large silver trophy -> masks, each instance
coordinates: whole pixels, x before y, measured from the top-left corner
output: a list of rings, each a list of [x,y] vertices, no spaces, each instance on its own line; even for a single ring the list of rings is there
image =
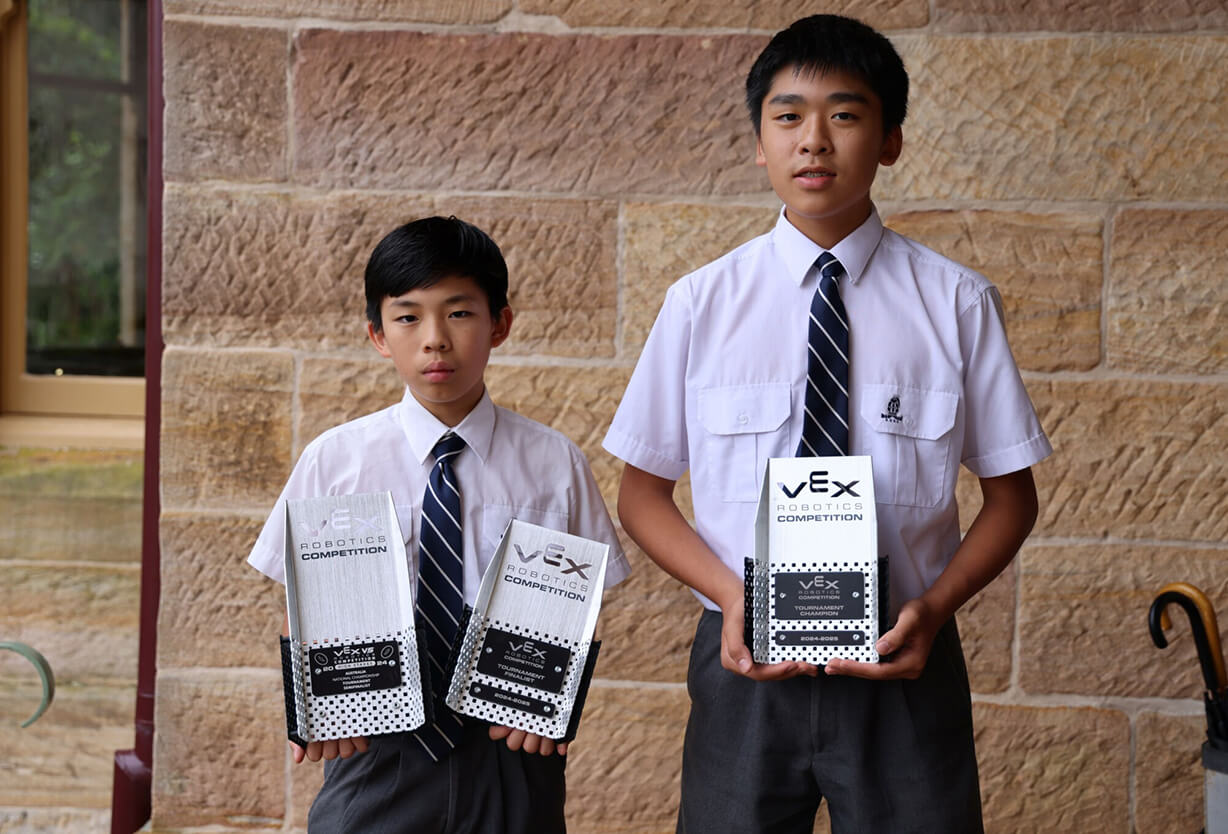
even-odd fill
[[[415,730],[427,721],[429,708],[427,667],[415,623],[409,562],[389,492],[286,501],[285,572],[289,637],[281,640],[289,738],[298,743]]]

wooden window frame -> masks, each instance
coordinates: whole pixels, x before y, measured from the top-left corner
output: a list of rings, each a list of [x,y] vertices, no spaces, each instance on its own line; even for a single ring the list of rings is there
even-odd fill
[[[26,374],[26,341],[28,237],[28,146],[27,17],[26,0],[0,0],[0,415],[40,415],[138,418],[144,415],[145,379],[72,375],[55,376]]]

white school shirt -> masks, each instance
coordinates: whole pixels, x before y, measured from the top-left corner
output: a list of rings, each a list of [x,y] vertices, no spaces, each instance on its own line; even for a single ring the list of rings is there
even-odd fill
[[[830,250],[846,269],[839,286],[850,324],[850,454],[872,456],[880,554],[890,556],[891,612],[930,587],[961,543],[954,486],[960,462],[981,478],[1001,475],[1029,467],[1051,452],[1006,341],[999,293],[984,277],[883,226],[875,209],[868,220]],[[672,284],[602,445],[615,456],[658,477],[675,480],[690,469],[696,531],[722,562],[742,577],[745,558],[752,555],[755,512],[767,457],[794,457],[801,434],[807,367],[808,313],[818,277],[814,262],[824,250],[796,229],[781,213],[775,228]],[[707,608],[718,607],[696,592]]]
[[[623,580],[631,571],[584,454],[563,434],[514,412],[495,406],[487,393],[458,426],[449,428],[428,412],[408,391],[396,405],[330,429],[312,441],[304,450],[252,550],[247,562],[269,577],[284,584],[284,537],[285,499],[390,491],[410,562],[411,588],[417,590],[418,531],[421,521],[422,499],[434,461],[431,451],[442,435],[452,430],[466,441],[466,448],[452,461],[462,498],[464,594],[466,604],[474,604],[480,581],[509,520],[514,518],[610,545],[605,582],[607,588]]]

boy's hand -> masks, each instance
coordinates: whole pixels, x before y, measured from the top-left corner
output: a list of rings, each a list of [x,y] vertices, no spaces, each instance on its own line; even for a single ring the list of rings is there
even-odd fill
[[[338,758],[348,758],[356,752],[365,753],[368,749],[368,740],[364,737],[354,737],[321,742],[317,741],[309,743],[305,749],[294,742],[289,742],[295,764],[301,763],[305,758],[313,762],[319,761],[320,759],[331,760]]]
[[[792,661],[773,664],[758,664],[753,661],[752,655],[744,641],[744,600],[740,596],[737,601],[729,603],[722,613],[721,663],[725,669],[757,681],[782,680],[802,675],[816,676],[819,670],[814,665]]]
[[[566,756],[569,742],[556,742],[550,738],[505,726],[492,725],[489,730],[489,738],[496,741],[507,738],[507,745],[510,750],[517,751],[522,749],[527,753],[533,754],[538,753],[544,756],[549,756],[556,752],[561,756]]]
[[[845,675],[879,680],[903,678],[908,679],[917,679],[924,669],[935,637],[943,623],[922,600],[918,598],[910,601],[901,608],[896,625],[882,636],[875,647],[879,654],[887,659],[879,663],[856,662],[835,657],[826,664],[826,673],[830,675]]]

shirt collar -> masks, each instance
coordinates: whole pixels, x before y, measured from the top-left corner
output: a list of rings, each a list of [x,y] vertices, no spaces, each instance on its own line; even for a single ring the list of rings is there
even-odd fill
[[[825,250],[807,237],[788,220],[782,207],[777,223],[771,234],[774,247],[785,264],[788,277],[800,287],[819,255]],[[856,284],[864,273],[867,265],[882,237],[883,225],[875,207],[871,206],[870,216],[856,229],[835,245],[830,251],[843,265],[851,283]]]
[[[491,447],[491,442],[496,420],[496,411],[488,391],[484,391],[482,397],[466,417],[455,427],[447,427],[417,401],[407,385],[402,401],[398,405],[398,416],[414,457],[420,463],[426,463],[434,447],[446,433],[452,432],[460,436],[481,461],[485,461]]]

